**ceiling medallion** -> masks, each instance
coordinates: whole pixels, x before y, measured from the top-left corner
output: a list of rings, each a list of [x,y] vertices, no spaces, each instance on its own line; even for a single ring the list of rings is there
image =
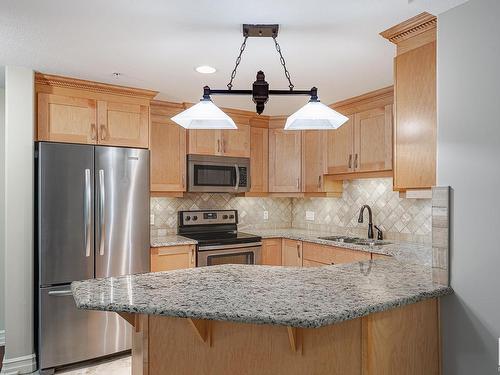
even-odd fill
[[[349,119],[319,101],[316,86],[308,90],[295,90],[277,39],[279,24],[259,25],[243,24],[243,41],[226,89],[212,89],[207,86],[203,87],[203,96],[199,103],[175,116],[171,120],[188,129],[237,129],[234,121],[215,105],[211,99],[211,95],[251,95],[258,114],[262,114],[270,95],[302,95],[310,97],[308,103],[289,117],[285,125],[285,130],[315,130],[336,129]],[[269,37],[273,39],[286,78],[289,84],[288,89],[280,90],[269,89],[269,85],[265,78],[264,71],[258,71],[251,90],[233,89],[233,82],[249,37]]]

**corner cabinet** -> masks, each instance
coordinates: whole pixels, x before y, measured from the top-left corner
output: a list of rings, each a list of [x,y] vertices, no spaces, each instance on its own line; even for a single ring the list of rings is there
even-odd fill
[[[300,131],[286,131],[276,128],[269,128],[269,192],[301,192],[301,163],[302,135]]]
[[[149,148],[149,111],[150,101],[158,93],[154,91],[124,87],[37,73],[35,77],[35,86],[37,98],[37,140],[72,143],[94,144],[143,148]]]
[[[403,192],[410,190],[429,189],[436,184],[437,127],[436,92],[436,34],[437,20],[435,16],[424,12],[381,33],[381,36],[397,45],[397,55],[394,60],[395,89],[394,166],[394,189]]]
[[[328,131],[312,131],[302,131],[302,174],[301,178],[302,182],[302,192],[324,192],[324,176],[327,172],[327,143]]]
[[[150,153],[150,189],[153,194],[160,195],[167,193],[177,192],[181,193],[186,191],[186,130],[169,119],[185,109],[181,104],[158,101],[151,102],[151,130]]]
[[[268,164],[269,152],[268,148],[269,144],[268,138],[269,132],[267,128],[251,127],[250,132],[250,174],[251,172],[250,180],[251,184],[250,189],[250,193],[268,193]]]

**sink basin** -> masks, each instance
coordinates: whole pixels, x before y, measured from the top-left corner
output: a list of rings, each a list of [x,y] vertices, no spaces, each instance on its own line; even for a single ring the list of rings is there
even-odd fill
[[[381,246],[391,244],[391,242],[381,240],[369,239],[365,239],[357,237],[341,236],[329,236],[325,237],[317,237],[320,239],[330,241],[349,243],[365,246]]]

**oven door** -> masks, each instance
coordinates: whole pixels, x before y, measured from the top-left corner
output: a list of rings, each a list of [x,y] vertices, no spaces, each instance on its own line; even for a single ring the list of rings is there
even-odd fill
[[[249,265],[261,264],[261,242],[254,243],[226,245],[206,246],[199,246],[198,248],[197,263],[198,267],[228,264],[251,264]]]
[[[248,158],[238,158],[196,155],[188,155],[188,192],[232,192],[236,193],[249,191],[250,183],[250,171]]]

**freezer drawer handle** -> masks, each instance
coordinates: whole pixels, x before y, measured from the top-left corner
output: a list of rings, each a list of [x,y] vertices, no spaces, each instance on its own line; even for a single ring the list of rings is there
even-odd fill
[[[104,175],[104,170],[100,169],[99,172],[99,229],[100,227],[99,234],[99,253],[101,256],[104,255],[104,240],[105,232],[104,234],[105,226],[105,198]]]
[[[57,291],[50,291],[49,290],[48,295],[53,296],[72,296],[72,291],[70,290],[61,290]]]
[[[91,190],[90,173],[90,169],[85,169],[85,185],[84,208],[84,223],[85,229],[84,227],[85,234],[84,232],[85,240],[85,256],[88,257],[90,256],[91,246]]]

